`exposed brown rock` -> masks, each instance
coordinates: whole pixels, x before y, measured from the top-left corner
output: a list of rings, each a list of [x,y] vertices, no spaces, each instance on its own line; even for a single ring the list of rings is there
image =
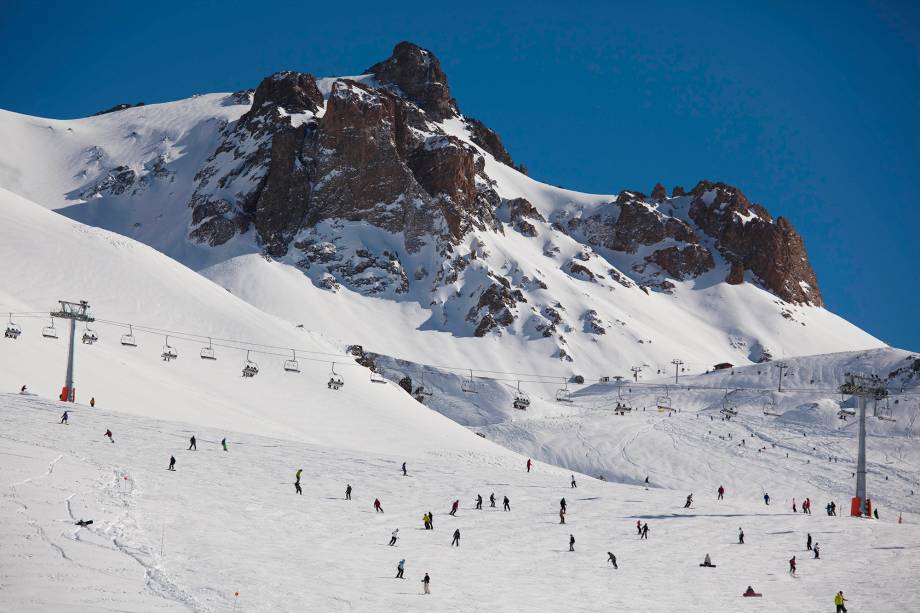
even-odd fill
[[[714,267],[713,255],[705,248],[700,245],[688,245],[683,247],[672,246],[664,249],[658,249],[644,259],[648,262],[655,263],[676,280],[683,280],[687,278],[694,278]]]
[[[439,60],[429,51],[409,42],[401,42],[395,46],[390,58],[368,68],[365,72],[374,75],[378,81],[395,85],[413,102],[422,108],[435,122],[458,115],[456,103],[450,93],[446,74],[441,68]]]
[[[660,183],[656,183],[652,190],[651,195],[652,199],[660,202],[665,200],[667,197],[667,193],[665,187]]]
[[[241,119],[244,123],[277,107],[281,107],[289,114],[309,112],[316,112],[323,103],[323,98],[318,88],[314,77],[309,74],[290,71],[286,71],[273,74],[263,79],[255,91],[252,107]]]

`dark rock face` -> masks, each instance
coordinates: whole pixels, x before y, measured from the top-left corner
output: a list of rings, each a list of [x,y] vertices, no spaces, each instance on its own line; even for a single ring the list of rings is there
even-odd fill
[[[544,222],[547,221],[532,204],[524,198],[517,198],[503,201],[503,206],[507,206],[511,223],[515,230],[528,237],[535,237],[537,234],[537,229],[528,219]]]
[[[657,250],[645,258],[646,261],[656,264],[676,280],[683,280],[687,278],[694,278],[714,268],[715,264],[711,253],[705,248],[699,245],[692,244],[682,247],[674,246]]]
[[[273,111],[279,107],[290,114],[308,112],[316,112],[323,103],[323,98],[316,84],[315,78],[310,74],[287,71],[274,74],[263,79],[255,91],[251,109],[243,116],[242,121],[249,121],[258,116]]]
[[[478,321],[473,335],[481,338],[497,327],[510,325],[516,317],[516,303],[527,302],[520,290],[514,290],[502,283],[493,283],[484,291],[480,295],[477,305],[471,308],[467,315],[466,320],[473,322]]]
[[[505,148],[498,134],[480,121],[471,117],[466,117],[466,121],[470,128],[471,136],[472,141],[491,154],[497,160],[511,167],[522,169],[515,165],[513,160]]]
[[[450,93],[446,75],[442,69],[439,60],[429,51],[408,42],[401,42],[395,46],[391,57],[368,68],[365,73],[372,74],[381,82],[395,85],[413,102],[421,108],[435,121],[457,116],[458,110],[455,102]]]
[[[621,192],[615,202],[619,207],[619,214],[615,218],[611,215],[595,215],[570,225],[570,229],[577,228],[581,230],[590,244],[633,254],[640,245],[652,245],[668,238],[687,243],[697,243],[698,240],[692,228],[682,221],[662,214],[645,203],[643,196],[630,192]]]
[[[769,290],[788,302],[822,306],[823,302],[814,272],[809,263],[803,241],[790,223],[781,217],[774,221],[767,210],[760,205],[752,204],[740,190],[726,184],[702,181],[690,192],[693,198],[689,212],[690,217],[709,236],[716,239],[716,247],[731,264],[732,269],[727,281],[736,283],[744,279],[738,269],[751,270]]]
[[[146,104],[143,102],[139,102],[134,104],[124,103],[118,104],[108,109],[96,112],[91,115],[93,116],[99,116],[105,114],[116,112],[136,107],[144,106]]]
[[[660,183],[656,183],[652,190],[651,194],[651,198],[659,202],[663,201],[667,198],[667,193],[665,187]]]

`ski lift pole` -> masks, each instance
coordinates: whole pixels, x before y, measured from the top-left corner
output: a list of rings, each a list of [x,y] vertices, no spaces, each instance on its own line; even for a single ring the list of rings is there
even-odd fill
[[[89,305],[85,300],[78,303],[59,300],[60,310],[50,314],[52,318],[70,319],[70,330],[67,365],[65,376],[65,384],[60,397],[60,401],[75,402],[74,375],[76,324],[78,320],[88,323],[95,320],[88,313]]]

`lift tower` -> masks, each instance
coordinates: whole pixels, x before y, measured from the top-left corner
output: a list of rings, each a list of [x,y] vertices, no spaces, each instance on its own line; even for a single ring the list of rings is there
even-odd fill
[[[856,494],[852,501],[851,516],[871,516],[872,511],[871,504],[867,498],[866,475],[866,418],[867,398],[883,398],[887,396],[887,390],[883,381],[876,375],[845,373],[845,383],[839,387],[841,393],[856,396],[858,406],[858,452],[856,476]]]
[[[76,322],[80,321],[88,323],[95,320],[88,312],[89,304],[85,301],[76,302],[60,301],[60,310],[49,314],[54,318],[65,319],[70,319],[70,328],[68,354],[65,382],[60,395],[60,401],[75,402],[75,391],[73,378],[74,372],[75,339],[76,335]]]

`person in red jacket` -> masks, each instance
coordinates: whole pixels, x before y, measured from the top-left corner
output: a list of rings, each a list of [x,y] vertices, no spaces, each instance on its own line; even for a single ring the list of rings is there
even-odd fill
[[[526,464],[527,472],[529,473],[531,470],[532,464],[532,460],[530,459],[528,459]]]
[[[382,508],[381,503],[378,498],[377,500],[376,497],[374,503],[375,512],[379,512],[382,513],[384,512]]]
[[[723,499],[725,490],[723,486],[720,485],[718,489],[718,500],[722,500]]]
[[[110,429],[107,429],[105,433],[105,436],[109,438],[111,443],[114,443],[113,436],[113,435]]]
[[[455,516],[458,509],[459,504],[459,500],[455,500],[452,504],[452,508],[449,514],[452,516]]]

